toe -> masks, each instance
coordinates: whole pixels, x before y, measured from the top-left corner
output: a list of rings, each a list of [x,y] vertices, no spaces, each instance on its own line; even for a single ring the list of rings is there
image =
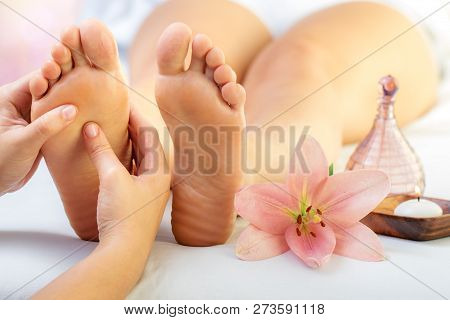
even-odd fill
[[[193,38],[192,49],[192,58],[190,66],[190,70],[201,72],[204,72],[206,64],[205,58],[207,54],[212,48],[212,42],[209,37],[203,34],[198,34]]]
[[[116,42],[111,32],[104,24],[97,20],[91,19],[82,23],[80,28],[82,48],[84,52],[94,66],[104,70],[111,71],[118,69],[120,65],[118,51]]]
[[[166,28],[159,39],[157,46],[157,61],[159,72],[166,75],[176,74],[184,71],[186,57],[187,55],[192,35],[192,32],[189,27],[182,23],[173,23]]]
[[[60,65],[62,75],[63,75],[69,72],[73,67],[72,58],[70,50],[64,45],[61,43],[57,43],[52,49],[52,56],[55,62]]]
[[[210,50],[206,56],[206,62],[208,67],[212,69],[214,69],[221,65],[225,63],[225,57],[223,52],[220,48],[216,47],[215,47]]]
[[[236,74],[232,68],[228,65],[224,64],[220,66],[214,71],[214,81],[219,85],[223,85],[229,82],[236,82],[237,78]]]
[[[241,85],[234,82],[229,82],[223,86],[221,90],[223,99],[234,109],[240,108],[244,105],[246,97],[246,93],[244,88]]]
[[[207,66],[205,73],[208,78],[212,80],[213,80],[214,76],[214,72],[216,68],[225,63],[225,57],[223,52],[220,48],[216,47],[215,47],[210,50],[206,56],[206,60]]]
[[[82,48],[80,32],[79,28],[75,26],[71,26],[62,32],[61,37],[61,41],[70,49],[73,60],[76,66],[80,66],[87,65],[88,62],[84,54],[83,48]]]
[[[43,77],[47,79],[49,81],[49,85],[52,86],[58,79],[61,74],[61,69],[59,65],[54,61],[53,60],[45,63],[44,64],[41,69],[41,73]]]
[[[44,95],[48,88],[48,81],[39,73],[36,74],[36,75],[32,77],[29,83],[30,88],[30,92],[33,98],[33,100],[37,100],[38,99]]]

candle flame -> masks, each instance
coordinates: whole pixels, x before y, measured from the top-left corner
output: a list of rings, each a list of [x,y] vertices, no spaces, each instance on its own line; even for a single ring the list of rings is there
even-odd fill
[[[414,188],[415,193],[414,191],[414,193],[417,197],[418,201],[420,201],[421,193],[420,187],[416,185]]]

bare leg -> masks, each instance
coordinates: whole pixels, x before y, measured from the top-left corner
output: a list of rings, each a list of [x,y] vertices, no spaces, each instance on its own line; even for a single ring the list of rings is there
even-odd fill
[[[400,88],[396,106],[396,115],[401,125],[408,123],[422,114],[431,107],[435,99],[437,83],[437,69],[425,40],[418,28],[412,29],[372,55],[369,54],[411,26],[412,22],[396,11],[383,5],[371,3],[349,3],[334,6],[316,13],[299,22],[280,38],[268,45],[255,60],[246,75],[244,86],[247,92],[246,117],[248,125],[263,126],[278,126],[287,131],[290,126],[295,126],[299,135],[303,126],[310,126],[310,132],[322,145],[330,162],[335,159],[342,143],[354,142],[362,138],[369,130],[376,110],[377,82],[382,75],[391,74],[398,79]],[[277,158],[289,151],[287,143],[282,144],[276,136],[270,145],[272,154]],[[310,96],[309,95],[339,74],[366,56],[368,57],[343,75]],[[283,179],[283,174],[271,175],[263,170],[260,172],[274,179]],[[262,179],[256,175],[248,174],[246,178],[248,182]],[[419,82],[428,86],[418,88]],[[275,159],[268,160],[273,164]]]

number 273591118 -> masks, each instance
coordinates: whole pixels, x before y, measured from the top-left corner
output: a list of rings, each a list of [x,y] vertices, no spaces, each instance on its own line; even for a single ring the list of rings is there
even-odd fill
[[[309,304],[311,305],[306,304],[300,305],[302,304],[264,304],[266,303],[258,304],[253,304],[253,314],[306,314],[324,314],[325,310],[324,304]]]

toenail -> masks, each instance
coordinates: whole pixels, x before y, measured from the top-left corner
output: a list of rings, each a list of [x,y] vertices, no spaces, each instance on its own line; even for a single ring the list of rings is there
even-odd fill
[[[64,107],[62,110],[62,115],[65,121],[70,121],[74,119],[77,112],[77,111],[76,107],[75,107],[71,105]]]
[[[93,138],[97,136],[98,134],[98,127],[97,125],[93,123],[89,123],[85,128],[85,133],[88,138]]]

